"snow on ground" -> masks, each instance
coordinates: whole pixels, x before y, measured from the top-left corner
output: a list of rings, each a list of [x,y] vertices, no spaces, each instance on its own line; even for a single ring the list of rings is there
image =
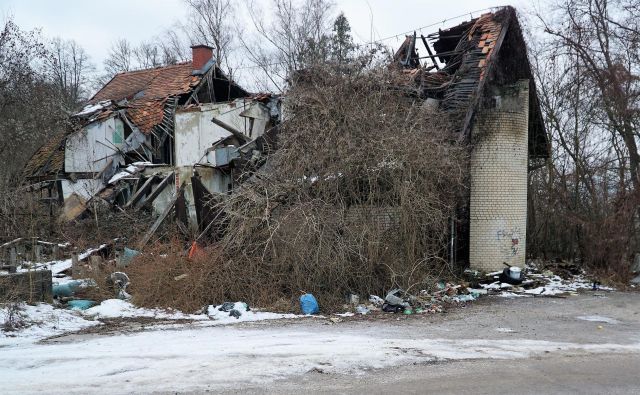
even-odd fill
[[[98,319],[111,318],[125,318],[142,317],[169,320],[185,320],[208,321],[205,325],[220,325],[231,324],[241,322],[255,321],[302,317],[294,314],[285,314],[257,311],[250,310],[248,312],[241,302],[236,302],[234,308],[240,312],[241,316],[237,318],[232,316],[227,312],[219,310],[219,306],[209,306],[207,310],[207,314],[187,314],[177,311],[158,309],[152,309],[138,308],[129,302],[118,299],[111,299],[102,302],[100,305],[87,309],[82,313],[86,316]]]
[[[626,344],[583,344],[522,339],[415,339],[387,337],[382,338],[373,330],[326,330],[316,327],[289,328],[280,327],[245,328],[233,326],[175,330],[159,330],[111,336],[93,336],[57,344],[30,344],[24,347],[8,347],[1,350],[0,373],[4,393],[35,393],[41,391],[48,393],[127,393],[160,391],[173,392],[205,391],[223,387],[237,388],[238,384],[267,383],[277,379],[313,371],[333,373],[360,373],[368,369],[439,360],[490,359],[516,359],[547,352],[590,353],[611,353],[640,352],[640,343]]]
[[[546,281],[545,285],[530,289],[523,289],[516,286],[498,281],[488,284],[480,284],[483,289],[501,293],[496,294],[501,297],[512,298],[523,296],[544,295],[546,296],[570,293],[574,293],[581,289],[592,289],[593,283],[581,275],[575,276],[570,280],[566,280],[556,275],[550,277],[546,277],[541,274],[530,273],[526,276],[531,279],[537,279]],[[608,291],[612,291],[614,288],[599,286],[597,290]],[[512,292],[515,289],[520,289],[519,293]]]
[[[235,302],[235,308],[242,314],[238,318],[231,316],[226,312],[218,310],[219,306],[209,306],[207,314],[187,314],[177,311],[139,308],[129,302],[118,299],[109,299],[96,306],[83,311],[55,308],[50,304],[41,303],[34,306],[23,304],[21,314],[22,320],[27,326],[11,332],[0,331],[0,347],[10,345],[41,340],[48,337],[77,331],[92,326],[101,324],[100,319],[129,318],[152,318],[160,320],[186,320],[197,321],[200,326],[213,326],[255,321],[304,317],[293,314],[285,314],[248,310],[242,302]],[[5,306],[0,311],[0,324],[4,325],[7,315]]]
[[[25,304],[21,305],[21,320],[29,326],[17,330],[8,332],[0,331],[0,347],[21,344],[36,341],[48,337],[58,335],[69,332],[77,331],[88,327],[101,324],[100,322],[87,319],[78,312],[70,310],[55,308],[51,305],[42,303],[33,306]],[[7,319],[6,307],[0,308],[0,326],[4,326]]]

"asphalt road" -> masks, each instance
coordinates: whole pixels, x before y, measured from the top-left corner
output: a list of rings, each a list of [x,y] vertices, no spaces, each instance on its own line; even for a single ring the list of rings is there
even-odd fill
[[[267,386],[241,385],[228,393],[258,393],[405,394],[640,394],[640,355],[637,351],[626,353],[559,352],[553,350],[536,353],[527,358],[511,359],[446,360],[368,371],[354,375],[320,373],[313,371],[301,376],[290,377]],[[640,340],[640,293],[618,293],[587,292],[584,294],[563,299],[529,298],[513,299],[491,298],[445,315],[383,323],[352,322],[343,324],[342,330],[370,330],[372,325],[377,326],[377,333],[382,339],[387,335],[423,338],[474,339],[512,339],[517,343],[520,339],[587,344],[638,344]]]
[[[272,321],[247,322],[226,326],[207,326],[207,322],[177,323],[160,326],[134,320],[122,326],[102,326],[37,342],[0,348],[0,393],[129,394],[136,393],[303,393],[386,394],[390,393],[451,394],[640,394],[640,293],[588,292],[566,298],[515,298],[486,297],[463,308],[454,308],[443,314],[405,316],[384,313],[347,318],[338,323],[319,317]]]
[[[634,355],[604,355],[539,357],[515,360],[502,360],[454,361],[423,365],[405,366],[383,371],[375,371],[357,376],[309,374],[301,378],[279,382],[270,387],[243,389],[242,393],[293,393],[344,394],[537,394],[640,394],[640,355]]]

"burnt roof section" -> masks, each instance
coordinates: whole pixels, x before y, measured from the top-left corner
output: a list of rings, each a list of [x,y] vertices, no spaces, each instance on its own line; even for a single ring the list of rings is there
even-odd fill
[[[527,55],[527,50],[515,9],[508,6],[430,35],[422,41],[426,44],[428,38],[433,44],[434,54],[438,61],[431,60],[430,64],[415,67],[405,61],[408,57],[403,58],[398,56],[408,53],[417,59],[417,52],[411,46],[412,36],[408,36],[396,54],[394,63],[403,68],[403,73],[408,78],[405,82],[416,95],[425,98],[434,98],[440,100],[441,107],[452,114],[453,119],[457,121],[462,132],[470,134],[475,116],[489,85],[494,84],[505,85],[514,83],[519,80],[528,79],[530,84],[529,113],[529,152],[531,158],[548,158],[548,143],[535,86],[535,82]]]

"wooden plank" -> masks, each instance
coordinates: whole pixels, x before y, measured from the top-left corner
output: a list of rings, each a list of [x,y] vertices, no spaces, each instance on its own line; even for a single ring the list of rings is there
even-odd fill
[[[236,129],[230,125],[222,121],[217,119],[215,117],[211,119],[211,123],[212,122],[217,125],[232,133],[235,137],[239,139],[241,144],[245,144],[248,140],[248,137],[247,137],[241,132]]]
[[[140,209],[148,205],[153,202],[162,191],[168,185],[173,182],[175,174],[172,172],[164,178],[152,192],[142,201],[138,205],[136,209]]]
[[[176,202],[178,198],[181,194],[184,188],[184,183],[177,192],[175,192],[170,202],[165,209],[156,220],[152,226],[146,234],[138,245],[138,250],[141,251],[146,245],[162,223],[171,211]]]
[[[151,175],[145,183],[137,190],[129,201],[125,204],[124,208],[126,208],[130,207],[138,202],[151,187],[152,183],[155,179],[157,175]]]

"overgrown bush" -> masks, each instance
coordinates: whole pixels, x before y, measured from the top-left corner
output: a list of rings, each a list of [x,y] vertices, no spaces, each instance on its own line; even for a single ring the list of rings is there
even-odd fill
[[[286,120],[282,123],[276,151],[261,170],[221,202],[211,203],[224,214],[224,236],[205,254],[191,261],[173,254],[162,259],[143,257],[131,266],[132,287],[136,300],[146,305],[189,307],[226,300],[243,300],[263,306],[282,300],[294,302],[301,292],[313,292],[326,309],[342,305],[346,294],[378,294],[397,286],[415,292],[435,278],[450,274],[446,254],[449,220],[464,193],[467,148],[450,129],[446,114],[427,108],[421,100],[409,97],[387,82],[396,77],[386,69],[344,75],[324,68],[307,72],[294,83],[285,100]],[[186,273],[190,277],[182,283],[172,278]]]

